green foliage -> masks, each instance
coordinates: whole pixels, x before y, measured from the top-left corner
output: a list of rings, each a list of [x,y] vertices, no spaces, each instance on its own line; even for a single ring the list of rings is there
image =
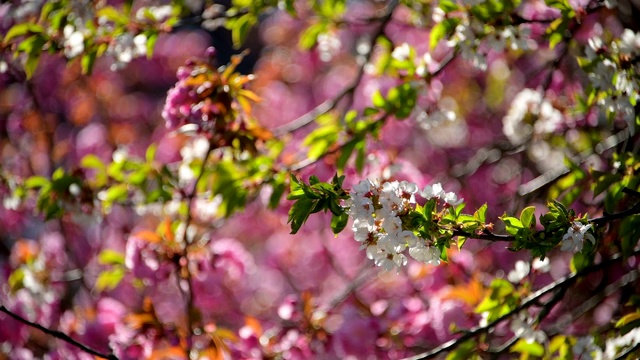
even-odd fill
[[[14,56],[23,54],[25,58],[25,72],[28,79],[33,76],[43,52],[60,53],[67,47],[65,27],[70,26],[81,33],[83,38],[81,53],[73,56],[69,61],[80,59],[82,71],[86,74],[90,74],[97,58],[103,56],[111,43],[117,37],[130,31],[136,29],[132,35],[143,34],[147,37],[147,56],[151,56],[158,34],[163,31],[168,31],[171,25],[175,24],[182,9],[180,1],[174,1],[174,12],[168,19],[163,19],[163,26],[158,26],[158,21],[147,8],[143,13],[145,18],[141,20],[131,13],[131,6],[126,3],[119,7],[109,6],[101,2],[89,3],[95,12],[94,18],[86,20],[81,29],[75,29],[77,16],[75,8],[76,2],[68,0],[46,1],[40,11],[40,16],[36,18],[27,18],[22,22],[14,24],[7,32],[3,40],[3,45],[7,47],[15,45]]]
[[[61,217],[65,212],[65,203],[73,203],[78,200],[77,195],[72,193],[72,186],[76,187],[80,192],[84,186],[81,178],[68,174],[61,167],[55,171],[50,179],[39,176],[32,176],[25,180],[22,191],[19,192],[26,196],[29,191],[33,191],[37,192],[36,208],[43,214],[46,220]]]
[[[457,347],[447,355],[446,360],[462,360],[477,359],[477,341],[471,339],[464,342]]]
[[[513,285],[508,281],[504,279],[494,279],[491,283],[488,296],[483,299],[474,310],[477,313],[487,313],[487,320],[489,324],[494,322],[500,318],[512,312],[520,302],[519,294],[517,294]]]
[[[565,159],[565,164],[569,169],[569,173],[562,177],[551,186],[548,197],[560,200],[565,206],[569,206],[575,202],[584,192],[584,188],[588,179],[588,172],[582,168],[577,164],[569,159]]]
[[[625,315],[616,322],[615,325],[616,328],[620,329],[621,334],[626,334],[632,330],[636,328],[640,327],[640,311],[636,311]]]
[[[235,48],[240,48],[246,39],[248,34],[251,29],[257,22],[257,18],[253,13],[248,13],[237,17],[232,18],[228,20],[226,26],[231,30],[232,38],[233,43]]]
[[[372,97],[372,102],[375,107],[381,109],[387,114],[393,115],[398,119],[406,119],[412,112],[416,104],[417,98],[417,89],[411,82],[407,82],[392,88],[388,91],[386,97],[383,97],[379,91],[375,92]]]
[[[338,141],[341,128],[336,115],[332,113],[327,113],[317,118],[316,121],[319,126],[306,137],[303,142],[304,146],[309,146],[309,151],[307,155],[308,159],[317,159],[321,156],[327,153],[328,150]]]
[[[341,205],[341,201],[349,197],[342,187],[344,176],[334,176],[331,183],[320,182],[318,178],[314,176],[309,177],[309,185],[299,180],[292,173],[291,178],[291,189],[286,199],[295,201],[289,212],[289,216],[288,221],[291,225],[291,233],[295,235],[311,214],[322,211],[326,212],[331,210],[332,216],[331,226],[334,233],[337,234],[344,229],[348,220],[345,210]]]
[[[546,34],[549,38],[549,47],[552,49],[566,37],[569,26],[576,15],[575,11],[568,0],[545,0],[545,3],[549,6],[560,10],[561,17],[560,17],[553,21],[547,29]]]
[[[96,280],[95,289],[100,292],[107,290],[112,290],[116,288],[124,277],[126,273],[126,270],[124,266],[125,262],[124,254],[108,249],[104,249],[98,256],[98,263],[102,265],[106,265],[107,269],[101,272]]]
[[[471,7],[470,12],[471,14],[483,22],[491,24],[492,23],[509,23],[508,20],[509,16],[519,5],[521,1],[519,0],[508,1],[494,0],[488,0]]]
[[[568,336],[560,335],[556,335],[551,339],[549,344],[548,351],[550,355],[554,355],[553,358],[555,359],[570,360],[574,358],[573,355],[572,348],[575,342],[575,340]]]

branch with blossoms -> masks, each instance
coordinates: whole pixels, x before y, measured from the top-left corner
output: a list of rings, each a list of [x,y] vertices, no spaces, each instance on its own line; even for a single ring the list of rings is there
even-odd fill
[[[549,202],[549,212],[540,216],[541,231],[536,229],[535,207],[531,206],[522,210],[519,217],[503,215],[501,219],[508,234],[494,234],[491,230],[494,224],[486,222],[487,205],[482,206],[473,214],[462,214],[465,204],[454,192],[445,192],[441,184],[426,185],[421,192],[416,184],[404,181],[378,182],[365,179],[349,190],[342,189],[343,177],[335,177],[331,183],[320,182],[316,177],[311,177],[309,185],[293,177],[292,187],[288,199],[295,201],[289,212],[289,221],[293,233],[297,233],[311,214],[323,211],[332,213],[331,229],[337,234],[342,231],[351,218],[355,241],[360,243],[368,258],[376,265],[389,270],[407,265],[407,254],[419,262],[436,265],[447,260],[446,249],[455,243],[460,249],[468,238],[482,240],[511,242],[510,250],[515,251],[524,249],[531,250],[534,257],[544,258],[548,251],[560,244],[563,251],[582,252],[586,245],[589,253],[596,247],[595,226],[601,226],[610,222],[640,213],[640,203],[627,210],[589,220],[587,215],[579,216],[571,209],[567,209],[562,203],[555,201]],[[426,202],[420,205],[415,196],[421,196]],[[624,191],[636,196],[636,192],[628,189]]]
[[[558,297],[554,296],[549,300],[540,304],[540,301],[547,295],[551,293],[560,294],[564,293],[580,279],[592,273],[606,269],[609,266],[627,259],[627,257],[620,254],[615,254],[610,257],[598,263],[567,276],[548,285],[537,291],[524,299],[516,306],[507,313],[500,315],[496,312],[491,322],[483,326],[479,326],[464,332],[461,336],[429,351],[421,353],[403,360],[411,360],[428,359],[433,358],[441,354],[455,349],[467,341],[490,331],[496,327],[496,326],[531,307],[539,306],[544,309],[552,307],[558,300]],[[526,329],[519,333],[520,338],[524,338],[528,335],[535,336],[533,329]],[[629,255],[634,256],[640,255],[640,250],[637,249]],[[533,324],[521,324],[529,327]],[[499,310],[498,305],[493,308]],[[503,285],[499,285],[496,289]]]

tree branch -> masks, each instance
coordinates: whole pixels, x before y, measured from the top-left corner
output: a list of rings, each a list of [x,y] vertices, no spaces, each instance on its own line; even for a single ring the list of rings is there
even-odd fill
[[[523,310],[538,303],[540,298],[551,292],[571,286],[576,280],[589,274],[597,271],[611,264],[626,259],[620,253],[614,255],[610,258],[586,268],[576,273],[567,276],[562,279],[544,287],[525,299],[520,305],[491,323],[484,326],[478,326],[464,333],[459,338],[452,340],[433,349],[404,359],[405,360],[417,360],[433,358],[440,354],[450,351],[454,349],[466,341],[489,331],[500,323],[508,319]],[[639,255],[640,249],[636,249],[630,256]]]
[[[276,137],[300,129],[314,121],[317,117],[334,109],[343,98],[348,95],[353,96],[364,75],[366,66],[370,61],[373,55],[375,44],[378,38],[383,35],[387,24],[391,21],[392,15],[399,3],[398,0],[392,0],[388,5],[385,14],[379,18],[380,24],[378,28],[372,37],[370,42],[368,51],[364,54],[364,58],[359,66],[357,75],[353,82],[346,88],[333,98],[326,100],[304,115],[292,121],[273,130],[272,132]]]
[[[14,319],[26,325],[37,329],[49,335],[66,342],[81,349],[81,350],[95,356],[111,360],[119,360],[114,354],[105,354],[91,348],[73,339],[66,334],[59,331],[53,330],[46,328],[39,324],[29,321],[6,308],[4,305],[0,305],[0,311],[8,315]]]

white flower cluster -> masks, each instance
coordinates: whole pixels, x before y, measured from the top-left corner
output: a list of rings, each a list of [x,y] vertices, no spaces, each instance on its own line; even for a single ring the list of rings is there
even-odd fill
[[[145,56],[147,52],[147,37],[143,34],[133,35],[130,33],[123,33],[115,38],[110,44],[106,54],[113,56],[115,61],[111,66],[111,70],[115,71],[123,68],[135,58]]]
[[[204,160],[209,151],[210,145],[208,139],[203,136],[198,136],[190,139],[188,143],[183,146],[180,151],[182,158],[179,168],[178,173],[179,180],[182,185],[188,184],[195,180],[196,176],[192,166],[192,162],[199,162]]]
[[[409,44],[407,43],[403,43],[403,44],[397,47],[395,47],[391,54],[391,57],[396,60],[400,62],[403,62],[409,59],[411,54],[411,48]]]
[[[433,92],[429,95],[436,97],[436,103],[428,110],[420,112],[416,117],[417,124],[423,129],[428,131],[441,125],[448,122],[451,123],[455,122],[458,118],[457,114],[458,104],[453,98],[449,97],[440,98],[440,94],[437,92]]]
[[[336,33],[330,32],[318,34],[317,41],[317,48],[321,61],[328,62],[332,60],[334,56],[338,54],[341,48],[342,44],[340,39]]]
[[[546,334],[542,331],[534,329],[533,324],[533,319],[525,312],[519,312],[518,317],[512,318],[510,328],[516,337],[520,339],[524,339],[528,343],[542,343],[546,342],[547,338]]]
[[[583,248],[585,238],[589,240],[594,246],[596,241],[594,235],[587,231],[592,228],[592,224],[585,224],[575,221],[574,221],[562,239],[561,250],[566,251],[580,252]]]
[[[625,29],[619,40],[612,42],[609,47],[604,45],[601,38],[597,37],[589,39],[585,52],[587,59],[597,64],[588,73],[589,79],[595,88],[606,95],[598,99],[598,105],[609,114],[618,114],[628,125],[631,132],[635,131],[635,110],[631,102],[640,99],[640,81],[639,77],[640,67],[635,59],[640,55],[640,33],[635,33],[629,29]]]
[[[554,132],[556,128],[562,121],[562,116],[561,112],[554,108],[550,101],[544,99],[541,93],[532,89],[525,88],[519,93],[515,97],[507,114],[503,119],[503,132],[513,145],[521,145],[533,135],[537,135]]]
[[[408,250],[409,255],[419,261],[429,264],[439,264],[440,250],[432,244],[432,240],[420,239],[413,231],[404,229],[401,217],[414,209],[416,204],[415,195],[419,194],[426,199],[437,198],[450,205],[456,205],[462,202],[453,192],[445,193],[440,184],[425,187],[420,193],[416,184],[404,181],[387,182],[381,185],[372,183],[369,179],[365,179],[351,189],[350,198],[345,202],[349,208],[348,213],[353,219],[352,229],[354,232],[356,241],[361,242],[369,259],[373,260],[375,264],[388,270],[406,265],[407,257],[404,253]]]
[[[455,47],[457,46],[463,59],[464,59],[475,67],[483,71],[487,70],[487,64],[486,55],[480,52],[479,50],[484,30],[484,27],[482,23],[474,18],[469,19],[466,15],[457,26],[454,34],[446,44],[450,47]],[[434,9],[434,14],[436,13]]]
[[[637,346],[640,342],[640,328],[636,327],[627,333],[618,337],[611,338],[606,340],[604,352],[598,351],[595,352],[595,359],[616,359],[620,358],[619,355],[628,349]]]
[[[537,49],[537,43],[530,38],[531,29],[527,27],[521,27],[507,26],[500,30],[497,29],[487,36],[487,43],[494,51],[502,52],[507,47],[514,51],[521,50],[533,50]]]
[[[459,12],[460,22],[456,27],[455,32],[446,44],[450,47],[456,47],[459,49],[461,56],[475,67],[483,71],[487,69],[486,51],[488,50],[484,44],[496,51],[504,51],[506,47],[515,50],[535,50],[537,47],[537,43],[530,38],[531,28],[524,26],[507,26],[500,28],[490,26],[481,22],[467,12]],[[441,8],[438,7],[433,9],[432,19],[435,23],[439,23],[451,14],[447,14]],[[473,6],[485,1],[482,0],[463,0],[462,5],[469,6]]]
[[[161,22],[166,20],[172,16],[174,12],[173,6],[169,5],[163,5],[161,6],[157,6],[141,7],[136,13],[136,19],[139,21],[146,21],[148,20],[157,22]]]
[[[73,58],[83,53],[84,49],[84,44],[85,36],[82,31],[77,29],[72,25],[68,24],[63,28],[64,42],[64,52],[65,56],[69,59]]]

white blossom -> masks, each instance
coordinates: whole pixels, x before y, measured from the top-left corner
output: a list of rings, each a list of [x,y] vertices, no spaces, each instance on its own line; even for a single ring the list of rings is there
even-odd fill
[[[518,283],[528,275],[530,271],[530,263],[520,260],[515,263],[515,269],[510,271],[507,276],[508,280],[513,283]]]
[[[400,46],[395,48],[392,53],[391,56],[395,59],[401,62],[405,61],[410,58],[411,50],[411,49],[409,45],[410,44],[404,43]]]
[[[437,265],[440,261],[440,250],[432,244],[433,240],[422,239],[411,230],[406,228],[402,217],[416,208],[415,194],[419,194],[427,199],[436,197],[442,201],[444,205],[458,205],[461,201],[454,192],[446,193],[439,183],[425,187],[421,193],[418,189],[417,184],[405,181],[400,182],[396,181],[386,182],[381,185],[365,179],[352,187],[349,198],[345,202],[349,216],[353,218],[352,227],[355,240],[362,243],[361,248],[365,250],[367,258],[373,261],[376,265],[388,270],[406,265],[407,261],[406,251],[415,259],[424,263]]]
[[[333,33],[320,33],[317,38],[317,49],[320,55],[320,59],[325,62],[329,61],[338,53],[341,48],[341,42],[339,38]]]
[[[456,193],[450,192],[446,193],[440,183],[425,186],[421,193],[421,196],[428,200],[434,198],[436,198],[451,206],[456,206],[463,202],[464,199],[458,197]]]
[[[541,272],[545,273],[550,271],[550,262],[548,257],[546,257],[542,260],[538,259],[540,258],[535,258],[532,263],[532,269]]]
[[[435,183],[437,184],[429,185],[425,186],[425,187],[422,191],[421,196],[428,200],[435,197],[436,198],[442,198],[446,195],[440,183]]]
[[[12,195],[4,197],[3,200],[3,206],[5,209],[12,210],[17,210],[20,206],[22,202],[22,201],[19,197],[12,194]]]
[[[527,314],[522,311],[518,316],[512,319],[510,327],[514,334],[517,338],[522,339],[529,343],[541,343],[545,342],[547,338],[546,334],[542,331],[538,330],[534,330],[532,325],[533,321],[529,318]]]
[[[146,55],[147,48],[146,50],[147,37],[143,34],[139,34],[135,36],[129,33],[124,33],[115,38],[110,45],[107,52],[114,57],[115,61],[111,68],[114,71],[122,68],[129,63],[135,58]]]
[[[539,134],[552,133],[562,121],[562,114],[546,99],[536,90],[526,88],[519,92],[515,97],[507,114],[503,119],[503,132],[514,145],[521,145],[526,141],[534,134]]]
[[[607,339],[606,341],[604,353],[596,352],[596,359],[617,359],[617,355],[625,349],[631,347],[633,347],[640,343],[640,328],[636,327],[627,333],[621,336]]]
[[[428,264],[438,265],[440,262],[440,251],[437,247],[433,246],[426,246],[423,244],[418,244],[418,245],[409,249],[409,254],[416,260]]]
[[[170,5],[162,5],[164,6],[159,6],[141,7],[136,13],[136,19],[140,21],[147,19],[147,14],[151,15],[156,22],[161,22],[169,18],[173,13],[173,7]]]
[[[585,238],[595,245],[595,238],[588,230],[592,228],[592,224],[585,224],[575,221],[574,221],[564,236],[562,240],[561,250],[564,251],[580,252],[583,248]]]
[[[618,50],[621,54],[626,55],[632,55],[636,56],[640,54],[640,33],[634,33],[633,30],[625,29],[622,34],[619,43],[617,43]]]
[[[71,25],[67,24],[63,30],[63,34],[65,39],[64,44],[64,53],[66,57],[70,59],[75,57],[83,53],[84,49],[84,37],[83,33],[77,30]]]
[[[192,168],[192,163],[197,160],[203,160],[205,157],[209,149],[209,142],[204,136],[200,136],[194,138],[184,146],[181,148],[180,152],[182,156],[182,161],[179,166],[178,173],[179,180],[183,184],[187,183],[195,179],[195,174]]]

